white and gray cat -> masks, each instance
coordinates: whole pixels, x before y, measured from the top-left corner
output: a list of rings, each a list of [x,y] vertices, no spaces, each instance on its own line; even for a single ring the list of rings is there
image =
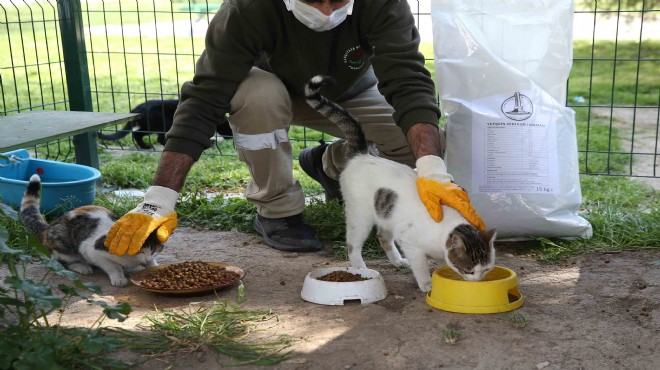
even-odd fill
[[[127,255],[119,256],[111,254],[103,244],[110,228],[118,218],[104,207],[90,205],[77,208],[70,211],[59,217],[49,225],[39,209],[40,201],[41,179],[36,174],[31,177],[22,200],[19,217],[26,230],[37,236],[43,245],[49,248],[54,258],[64,264],[67,269],[85,275],[91,274],[93,270],[92,265],[99,267],[108,275],[113,286],[124,286],[129,282],[124,273],[142,266],[147,267],[157,266],[156,255],[162,251],[163,245],[153,232],[147,239],[139,252],[133,256]]]
[[[411,268],[420,290],[427,293],[431,288],[431,278],[427,258],[433,258],[445,263],[465,280],[478,281],[494,268],[495,258],[494,242],[497,234],[494,228],[483,233],[473,226],[455,209],[443,205],[443,220],[437,223],[430,215],[419,197],[416,185],[417,173],[408,166],[369,154],[366,138],[357,120],[341,107],[320,94],[320,88],[333,79],[326,76],[315,76],[305,85],[305,96],[308,104],[339,126],[346,137],[347,147],[346,151],[347,163],[339,178],[346,214],[346,242],[352,267],[367,267],[361,255],[362,246],[375,225],[377,229],[377,237],[389,260],[394,266]],[[398,244],[406,258],[401,257]]]

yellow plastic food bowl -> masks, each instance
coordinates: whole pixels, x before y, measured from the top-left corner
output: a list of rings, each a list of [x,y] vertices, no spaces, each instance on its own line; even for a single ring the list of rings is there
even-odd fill
[[[463,280],[460,276],[448,267],[436,269],[432,275],[432,288],[426,297],[426,302],[431,306],[446,311],[460,313],[471,313],[478,314],[507,312],[519,308],[523,303],[523,298],[518,289],[518,282],[517,275],[513,270],[500,266],[495,266],[493,270],[486,275],[484,280],[476,282]]]

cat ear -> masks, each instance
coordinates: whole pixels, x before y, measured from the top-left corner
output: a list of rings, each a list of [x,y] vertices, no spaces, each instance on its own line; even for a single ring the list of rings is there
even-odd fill
[[[463,240],[459,235],[453,234],[448,241],[447,246],[448,250],[458,252],[467,250],[466,249]]]
[[[484,241],[490,244],[490,243],[494,243],[497,233],[497,229],[495,228],[491,228],[493,229],[488,230],[485,232],[480,232]]]

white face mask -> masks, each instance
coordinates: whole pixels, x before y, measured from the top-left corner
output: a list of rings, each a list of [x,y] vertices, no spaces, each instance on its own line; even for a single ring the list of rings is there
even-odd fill
[[[307,27],[315,31],[320,32],[326,31],[334,28],[345,20],[348,15],[352,14],[353,4],[353,0],[351,0],[344,6],[332,12],[329,16],[324,14],[319,10],[299,0],[284,0],[287,10],[291,11],[296,18]]]

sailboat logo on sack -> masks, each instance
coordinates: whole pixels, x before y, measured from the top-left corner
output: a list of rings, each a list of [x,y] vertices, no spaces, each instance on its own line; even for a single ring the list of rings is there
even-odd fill
[[[517,121],[522,121],[528,119],[533,113],[533,109],[534,109],[532,101],[525,95],[524,95],[519,92],[515,92],[513,95],[504,101],[501,107],[502,112],[510,119]]]

